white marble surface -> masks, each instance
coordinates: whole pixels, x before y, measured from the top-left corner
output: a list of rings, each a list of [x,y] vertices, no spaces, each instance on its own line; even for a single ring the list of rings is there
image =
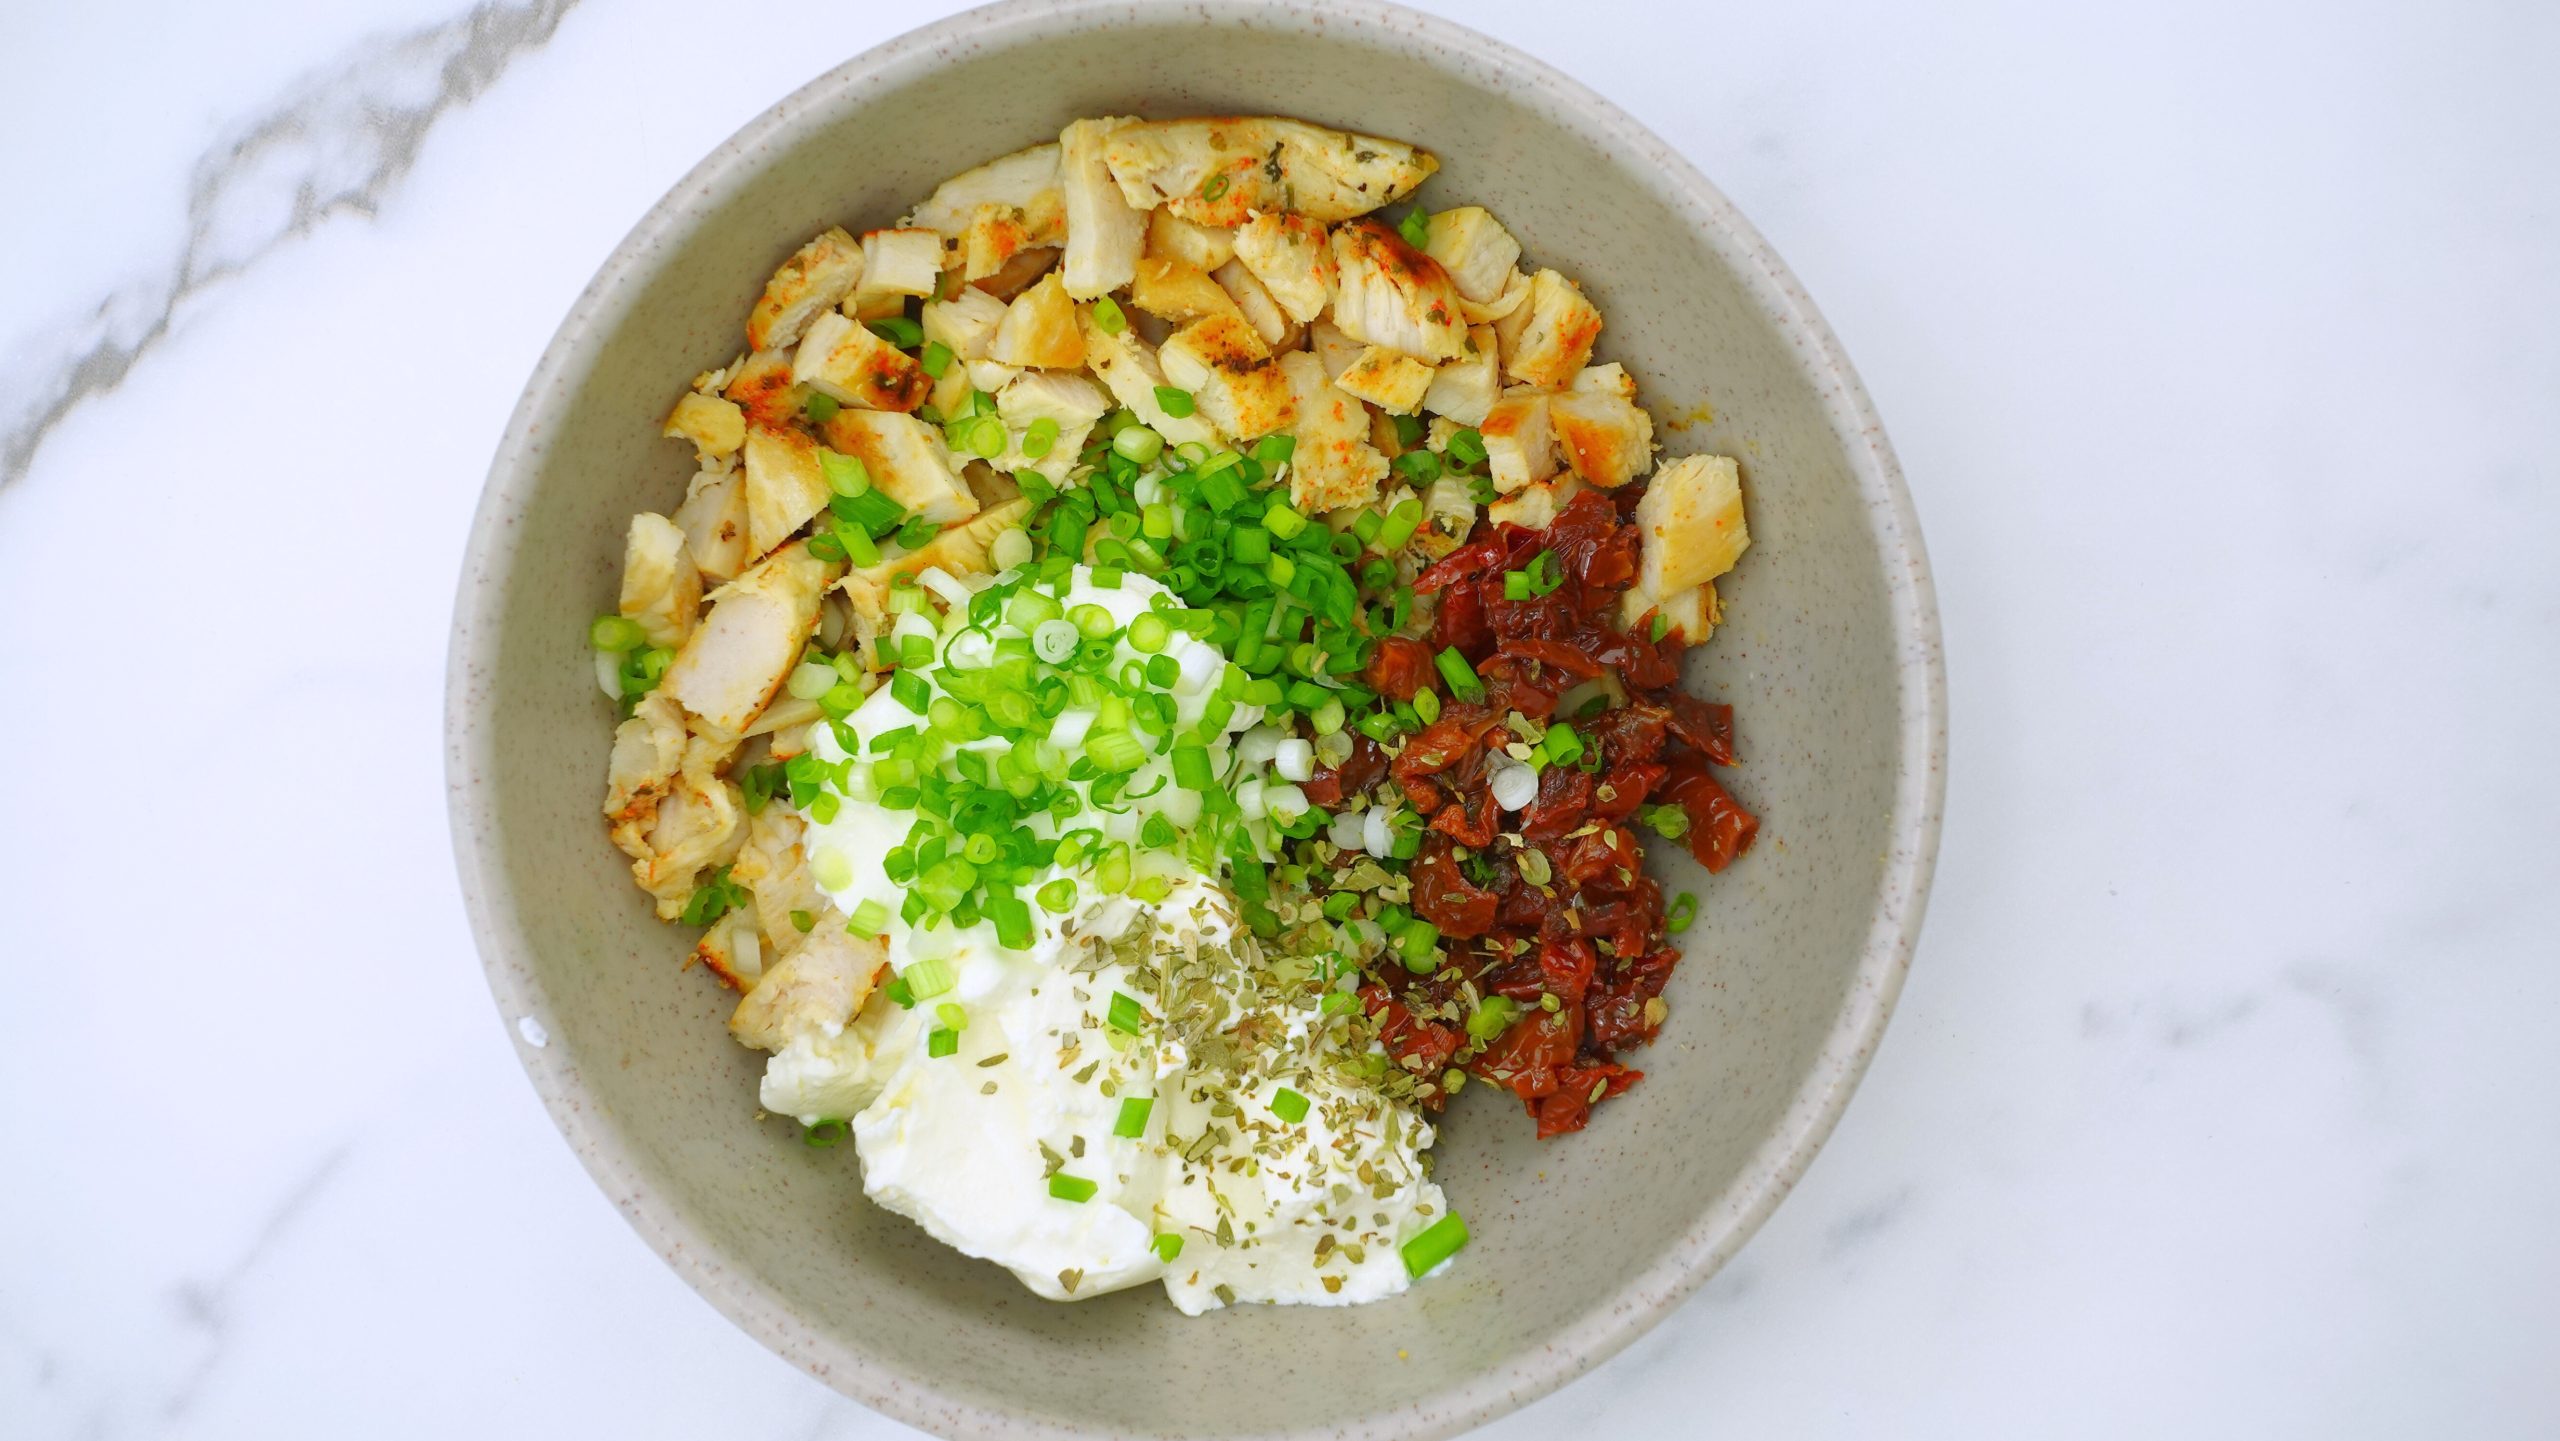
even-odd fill
[[[2559,1433],[2560,770],[2550,741],[2560,684],[2560,18],[2538,5],[1873,7],[1437,3],[1593,82],[1695,156],[1790,257],[1864,369],[1910,471],[1943,588],[1956,734],[1946,847],[1926,942],[1881,1060],[1810,1179],[1726,1274],[1623,1358],[1487,1435],[2536,1437]],[[874,1437],[901,1433],[766,1355],[682,1287],[613,1215],[539,1113],[469,955],[446,844],[436,742],[444,631],[465,520],[517,384],[589,271],[660,191],[739,122],[834,60],[947,7],[284,1],[257,6],[14,6],[0,23],[0,678],[9,999],[0,1022],[0,1436],[51,1437]]]

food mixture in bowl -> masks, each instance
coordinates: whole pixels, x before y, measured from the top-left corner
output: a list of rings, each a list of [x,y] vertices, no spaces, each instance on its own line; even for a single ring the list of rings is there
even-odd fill
[[[1626,1061],[1668,1022],[1662,993],[1698,898],[1663,899],[1641,848],[1674,842],[1718,872],[1749,847],[1758,824],[1717,778],[1737,761],[1731,711],[1679,691],[1679,658],[1718,622],[1714,584],[1748,545],[1736,464],[1719,456],[1662,459],[1626,368],[1591,362],[1603,316],[1480,207],[1390,215],[1438,166],[1415,146],[1279,118],[1095,119],[947,181],[893,229],[823,232],[782,265],[746,317],[746,353],[695,380],[666,421],[701,464],[674,514],[632,518],[618,612],[594,623],[598,679],[621,708],[604,811],[661,917],[701,930],[692,955],[741,995],[730,1030],[769,1057],[760,1101],[822,1146],[852,1139],[869,1196],[1055,1300],[1159,1281],[1186,1313],[1244,1301],[1344,1304],[1394,1295],[1453,1256],[1467,1232],[1429,1168],[1435,1121],[1460,1090],[1499,1089],[1524,1104],[1541,1138],[1570,1132],[1642,1078]]]

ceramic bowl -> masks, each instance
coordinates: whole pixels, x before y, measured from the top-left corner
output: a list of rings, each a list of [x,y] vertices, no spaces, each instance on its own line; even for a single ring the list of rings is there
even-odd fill
[[[531,1078],[574,1149],[633,1225],[703,1295],[764,1343],[848,1395],[925,1429],[972,1435],[1427,1436],[1457,1432],[1551,1390],[1618,1350],[1697,1288],[1770,1213],[1832,1127],[1881,1033],[1917,932],[1938,829],[1944,688],[1931,590],[1912,511],[1877,418],[1834,338],[1767,244],[1686,161],[1590,90],[1481,35],[1371,0],[1200,4],[1019,0],[962,14],[862,55],[782,101],[698,165],[607,259],[543,356],[497,453],[461,575],[447,699],[451,820],[474,928],[504,1020],[533,1017],[549,1044],[519,1046]],[[1636,373],[1670,454],[1712,450],[1742,459],[1754,545],[1723,589],[1727,624],[1692,661],[1691,686],[1738,707],[1744,763],[1731,784],[1766,820],[1757,849],[1710,884],[1683,859],[1663,869],[1704,898],[1660,1042],[1634,1057],[1648,1078],[1576,1136],[1541,1144],[1515,1103],[1463,1094],[1444,1127],[1437,1174],[1475,1233],[1460,1261],[1400,1299],[1349,1309],[1252,1307],[1186,1320],[1150,1287],[1073,1305],[1049,1304],[862,1199],[852,1150],[813,1150],[755,1106],[759,1061],[723,1032],[731,997],[681,960],[688,937],[654,920],[597,814],[612,718],[590,675],[586,622],[612,606],[627,516],[676,502],[693,461],[658,425],[686,378],[737,353],[743,316],[774,264],[820,228],[887,225],[942,178],[1090,115],[1277,112],[1420,142],[1443,159],[1425,200],[1490,206],[1540,262],[1579,279],[1607,317],[1600,352]]]

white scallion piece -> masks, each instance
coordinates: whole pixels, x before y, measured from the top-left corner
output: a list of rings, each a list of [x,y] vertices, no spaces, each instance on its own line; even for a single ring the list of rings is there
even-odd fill
[[[1521,811],[1535,800],[1539,787],[1538,776],[1529,766],[1505,760],[1496,760],[1491,776],[1490,791],[1497,804],[1507,811]]]
[[[1273,756],[1273,768],[1283,779],[1296,783],[1310,782],[1313,773],[1314,749],[1310,742],[1295,737],[1281,741]]]

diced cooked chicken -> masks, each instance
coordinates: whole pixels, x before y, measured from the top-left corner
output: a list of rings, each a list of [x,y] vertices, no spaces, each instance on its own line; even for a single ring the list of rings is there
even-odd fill
[[[750,313],[746,328],[749,345],[757,351],[789,347],[799,340],[809,324],[848,296],[862,278],[864,261],[861,248],[851,235],[838,226],[821,233],[796,252],[774,273]]]
[[[1420,407],[1434,377],[1434,366],[1379,346],[1368,346],[1334,382],[1341,390],[1393,414],[1411,414]]]
[[[1516,266],[1522,250],[1517,241],[1484,207],[1466,206],[1436,213],[1429,218],[1426,252],[1445,268],[1463,298],[1478,303],[1492,302],[1500,295]]]
[[[1579,477],[1569,474],[1560,474],[1548,480],[1530,483],[1494,501],[1487,510],[1491,520],[1541,531],[1551,525],[1562,510],[1584,487]]]
[[[1654,597],[1669,597],[1692,586],[1711,581],[1730,570],[1749,543],[1737,465],[1731,457],[1686,456],[1663,465],[1635,509],[1643,537],[1637,588]]]
[[[738,1005],[729,1023],[732,1035],[744,1045],[776,1052],[803,1035],[835,1036],[857,1014],[888,967],[886,938],[860,939],[848,933],[841,917],[830,914],[759,980]]]
[[[1586,363],[1602,327],[1601,314],[1571,281],[1550,268],[1535,275],[1525,308],[1526,319],[1513,338],[1506,339],[1504,351],[1505,374],[1522,383],[1550,388],[1563,387]]]
[[[1126,326],[1116,332],[1104,330],[1088,306],[1080,312],[1080,329],[1086,344],[1088,363],[1121,406],[1128,408],[1170,445],[1192,443],[1215,445],[1220,438],[1204,416],[1197,414],[1177,418],[1166,414],[1154,391],[1167,382],[1156,352]]]
[[[1007,311],[1007,306],[982,290],[964,285],[950,299],[929,301],[922,307],[921,326],[927,345],[938,343],[950,350],[955,360],[934,383],[931,401],[944,415],[953,415],[970,384],[968,366],[983,359]]]
[[[1412,247],[1393,228],[1375,220],[1359,220],[1336,228],[1331,241],[1337,272],[1332,319],[1344,334],[1367,345],[1383,346],[1432,363],[1463,355],[1466,329],[1457,308],[1456,290],[1440,264]]]
[[[1008,451],[995,464],[1005,472],[1033,470],[1059,485],[1065,481],[1094,425],[1111,409],[1110,399],[1100,386],[1081,375],[1055,372],[1027,371],[1010,382],[996,397],[997,411],[1008,432]],[[1030,427],[1044,419],[1053,422],[1057,430],[1044,454],[1034,459],[1023,448]]]
[[[936,567],[956,578],[993,573],[992,548],[997,537],[1024,524],[1037,503],[1023,496],[986,509],[966,524],[946,529],[920,548],[886,558],[876,565],[851,571],[841,583],[863,633],[877,635],[893,623],[887,608],[890,589],[899,578]]]
[[[1158,354],[1168,383],[1194,393],[1199,412],[1227,435],[1241,443],[1288,428],[1292,419],[1291,387],[1260,338],[1238,314],[1209,315],[1189,325],[1168,340]]]
[[[1497,343],[1491,326],[1470,327],[1465,354],[1438,367],[1422,399],[1422,409],[1469,426],[1481,425],[1500,392]]]
[[[730,579],[746,566],[749,529],[742,474],[734,461],[716,466],[706,466],[689,481],[687,494],[672,518],[686,536],[688,551],[700,573],[715,582]]]
[[[1057,267],[1063,255],[1062,247],[1048,246],[1021,251],[993,273],[970,282],[971,286],[1003,301],[1010,301]]]
[[[1498,490],[1509,492],[1553,474],[1556,469],[1548,393],[1531,391],[1505,395],[1496,401],[1479,428],[1487,453],[1489,473]]]
[[[784,694],[771,701],[743,733],[741,740],[762,734],[773,736],[769,746],[773,760],[784,760],[806,748],[806,729],[810,723],[823,718],[823,710],[813,701],[806,701]]]
[[[747,821],[747,835],[731,867],[731,881],[748,889],[753,899],[754,914],[763,932],[788,945],[802,933],[790,917],[795,910],[814,918],[827,904],[809,874],[804,850],[805,822],[799,813],[786,804],[767,804]]]
[[[1243,316],[1274,353],[1296,347],[1303,334],[1303,327],[1288,315],[1269,291],[1239,259],[1230,259],[1213,272],[1212,278],[1227,294]]]
[[[941,235],[925,227],[869,230],[859,239],[865,260],[863,278],[843,305],[862,319],[875,319],[902,314],[906,299],[934,295],[939,288],[944,249]]]
[[[1143,210],[1163,204],[1185,219],[1211,226],[1240,226],[1250,213],[1290,209],[1326,222],[1348,220],[1404,197],[1436,171],[1439,162],[1430,153],[1396,141],[1338,131],[1283,117],[1204,117],[1122,125],[1110,134],[1106,150],[1110,170],[1131,205]]]
[[[1130,290],[1130,302],[1141,310],[1180,326],[1211,315],[1243,316],[1233,298],[1203,270],[1179,261],[1150,257],[1139,260],[1135,281]]]
[[[829,448],[862,461],[875,488],[911,513],[944,525],[967,519],[977,511],[977,505],[939,429],[909,415],[848,410],[839,412],[821,426]]]
[[[1576,392],[1592,392],[1613,395],[1630,402],[1636,399],[1636,384],[1621,363],[1612,362],[1600,365],[1587,365],[1574,376],[1567,389]]]
[[[1146,258],[1172,260],[1208,273],[1229,262],[1235,252],[1235,231],[1230,228],[1203,226],[1177,216],[1171,210],[1160,208],[1150,211],[1144,254]]]
[[[1131,122],[1124,117],[1073,121],[1060,133],[1061,164],[1068,222],[1063,273],[1067,294],[1077,300],[1092,299],[1130,284],[1146,240],[1148,206],[1131,200],[1115,182],[1105,160],[1114,133]]]
[[[865,325],[834,312],[813,319],[794,359],[792,378],[834,398],[842,405],[878,411],[910,412],[922,403],[932,384],[917,361],[878,336]]]
[[[960,249],[965,279],[973,282],[999,273],[1018,256],[1038,248],[1063,246],[1066,235],[1066,213],[1058,144],[1048,143],[1010,154],[945,182],[903,222],[932,230]]]
[[[662,433],[668,438],[681,438],[693,442],[701,459],[709,460],[736,453],[744,441],[745,417],[739,405],[720,397],[689,391],[672,408]]]
[[[1652,467],[1652,421],[1644,411],[1611,389],[1568,390],[1550,398],[1549,414],[1556,441],[1565,463],[1584,479],[1602,487],[1619,487]]]
[[[684,533],[673,521],[652,512],[635,513],[627,530],[624,567],[618,602],[619,614],[639,624],[650,645],[672,648],[681,644],[697,619],[701,595],[701,574],[687,551]]]
[[[1330,239],[1324,223],[1302,215],[1273,211],[1255,215],[1235,231],[1235,255],[1272,294],[1290,318],[1303,323],[1317,319],[1331,300],[1337,274]]]
[[[750,430],[745,447],[745,507],[748,524],[747,558],[751,560],[771,552],[826,505],[829,493],[816,442],[797,429],[768,429],[760,426]]]
[[[1506,280],[1500,293],[1490,301],[1481,303],[1469,300],[1462,293],[1459,304],[1461,313],[1469,325],[1498,323],[1518,314],[1530,296],[1533,280],[1527,273],[1515,270]],[[1509,343],[1509,335],[1504,335],[1504,343]]]
[[[1366,406],[1331,383],[1318,356],[1305,350],[1280,355],[1275,363],[1291,387],[1295,445],[1288,468],[1291,502],[1308,515],[1363,504],[1375,498],[1388,469],[1387,459],[1368,443],[1369,419]]]
[[[618,825],[649,814],[676,776],[687,740],[683,707],[661,687],[641,697],[630,716],[616,728],[610,760],[604,814]]]
[[[811,556],[804,541],[779,548],[710,596],[710,608],[672,661],[659,686],[711,730],[732,737],[742,733],[777,692],[800,655],[816,619],[820,596],[840,568]]]
[[[1675,637],[1685,644],[1696,645],[1707,640],[1722,617],[1715,585],[1709,581],[1658,599],[1639,585],[1622,593],[1619,620],[1621,628],[1637,634],[1650,634],[1651,617],[1661,621],[1665,638]]]
[[[1329,320],[1319,318],[1309,328],[1310,346],[1321,362],[1329,379],[1337,380],[1359,357],[1366,348],[1361,342],[1351,339]]]
[[[764,973],[767,947],[757,918],[751,912],[737,911],[715,920],[698,939],[692,956],[729,988],[743,994],[753,988]]]
[[[681,915],[703,872],[728,862],[744,839],[743,811],[738,790],[713,772],[690,766],[683,768],[654,804],[613,827],[612,838],[633,860],[633,874],[638,884],[655,898],[659,918],[670,921]]]
[[[1085,347],[1077,322],[1076,307],[1061,276],[1052,273],[1014,299],[988,346],[987,359],[1006,366],[1075,369],[1085,364]]]
[[[805,393],[793,379],[794,357],[790,350],[777,349],[757,352],[741,362],[722,393],[740,406],[750,426],[785,427],[800,412]]]

